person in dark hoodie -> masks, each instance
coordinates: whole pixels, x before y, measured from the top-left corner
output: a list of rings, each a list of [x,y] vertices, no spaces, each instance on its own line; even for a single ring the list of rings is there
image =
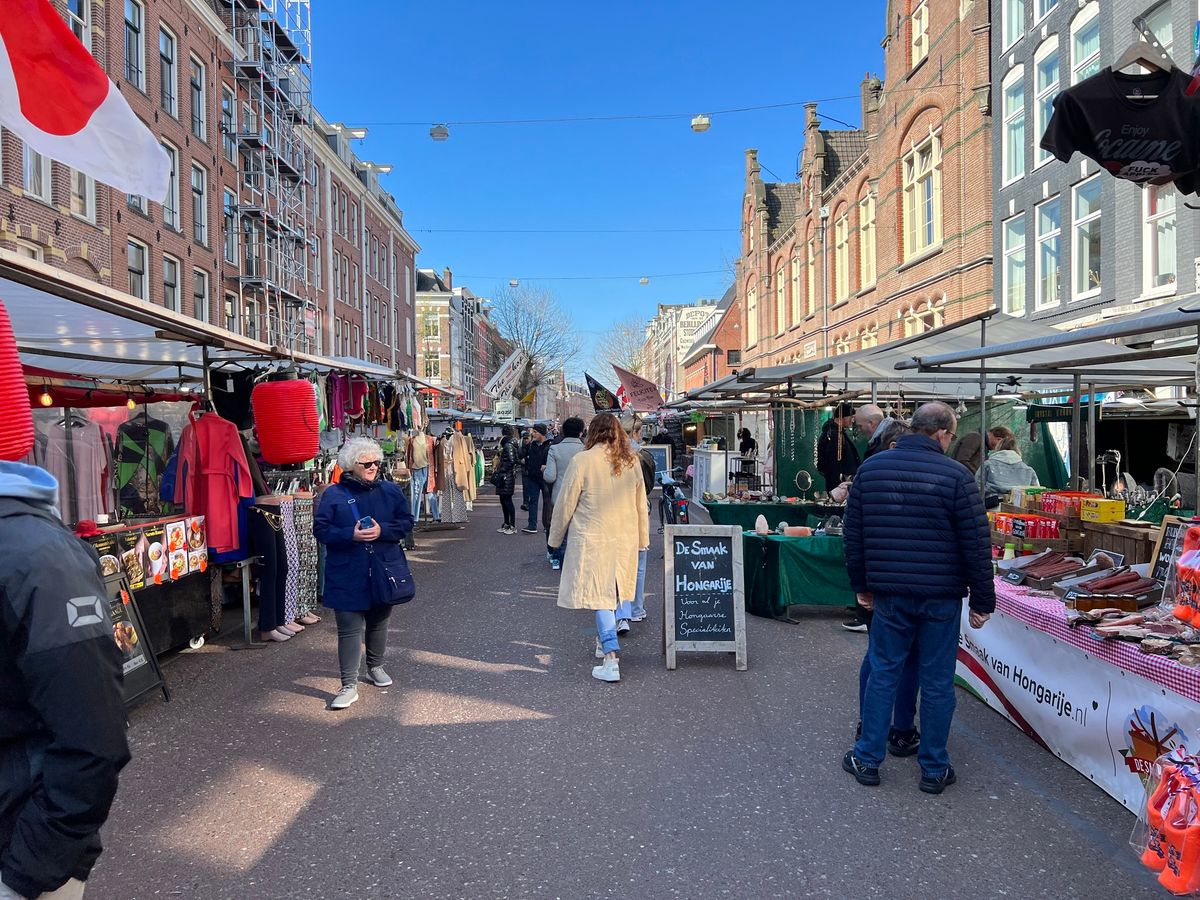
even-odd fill
[[[0,900],[37,897],[70,900],[82,897],[86,880],[101,853],[100,829],[106,820],[118,786],[118,775],[130,758],[125,732],[121,655],[114,640],[107,595],[95,552],[64,525],[56,512],[57,482],[48,472],[33,466],[0,460],[0,658],[0,844]]]
[[[817,469],[824,478],[826,491],[832,491],[844,481],[852,477],[856,472],[860,463],[860,457],[857,449],[847,433],[854,421],[855,411],[851,404],[843,402],[836,406],[830,419],[824,423],[818,442],[817,453]]]

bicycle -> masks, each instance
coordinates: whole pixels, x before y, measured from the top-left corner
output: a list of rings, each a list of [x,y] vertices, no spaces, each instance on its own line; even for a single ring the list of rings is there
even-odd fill
[[[664,533],[665,524],[682,525],[689,524],[690,519],[689,508],[689,502],[680,486],[673,476],[683,471],[682,467],[677,467],[670,472],[655,472],[655,480],[661,487],[662,492],[659,505],[660,517],[660,523],[659,534]]]

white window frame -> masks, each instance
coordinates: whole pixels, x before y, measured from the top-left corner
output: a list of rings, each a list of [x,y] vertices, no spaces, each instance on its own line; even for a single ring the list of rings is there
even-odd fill
[[[149,301],[149,248],[147,244],[132,238],[127,238],[127,244],[126,263],[129,276],[128,290],[129,294],[145,301]],[[140,293],[134,290],[133,277],[134,269],[129,267],[129,250],[135,247],[141,251],[142,264]]]
[[[323,286],[323,267],[322,240],[320,236],[314,236],[314,248],[313,279],[315,289],[321,290]]]
[[[790,264],[790,281],[791,285],[790,308],[790,317],[791,325],[795,326],[803,317],[802,295],[801,284],[802,261],[799,255],[799,247],[795,247],[793,253]]]
[[[241,320],[240,299],[236,292],[226,291],[224,295],[224,326],[226,330],[236,334],[241,334]]]
[[[259,333],[259,305],[257,300],[249,298],[243,299],[243,312],[245,324],[244,335],[250,339],[257,340]]]
[[[1038,24],[1048,16],[1059,4],[1059,0],[1035,0],[1037,7],[1034,24]]]
[[[815,237],[810,237],[806,243],[806,273],[805,296],[805,318],[816,314],[816,264],[817,254]]]
[[[18,256],[40,262],[44,262],[44,252],[42,247],[32,242],[21,239],[14,239]]]
[[[163,307],[178,313],[182,313],[182,299],[180,277],[184,269],[179,259],[168,254],[163,254],[162,274],[163,292]],[[168,293],[167,273],[169,265],[174,268],[174,277],[173,296]]]
[[[910,19],[910,68],[914,68],[927,57],[930,49],[929,32],[929,0],[920,0],[914,6]]]
[[[902,172],[904,199],[904,258],[908,260],[932,251],[942,244],[942,155],[940,130],[932,133],[919,143],[913,144],[902,160]],[[924,199],[918,204],[917,191],[928,178],[930,183],[929,218],[917,219],[918,210],[924,207]],[[928,169],[918,169],[918,162],[927,148],[930,161]],[[918,233],[923,236],[931,231],[931,241],[916,241]]]
[[[1023,316],[1028,308],[1027,295],[1028,271],[1027,254],[1028,221],[1025,211],[1001,222],[1002,282],[1002,297],[1004,312],[1011,316]],[[1009,234],[1010,226],[1020,223],[1020,241],[1010,245]],[[1010,268],[1020,256],[1020,272],[1019,281],[1013,278]],[[1012,298],[1014,289],[1019,289],[1021,297],[1021,305],[1019,310],[1014,309]]]
[[[1071,294],[1072,300],[1081,300],[1095,297],[1101,292],[1102,284],[1097,284],[1081,291],[1077,290],[1082,270],[1083,256],[1080,245],[1083,228],[1096,222],[1101,229],[1101,245],[1095,261],[1098,269],[1103,256],[1102,219],[1103,195],[1103,185],[1099,182],[1100,175],[1096,174],[1072,186],[1071,193],[1071,223],[1072,240],[1071,245],[1072,275]],[[1093,211],[1081,217],[1078,212],[1080,191],[1094,183],[1101,192]]]
[[[206,169],[198,164],[193,162],[191,166],[191,190],[193,210],[192,221],[192,239],[203,246],[209,246],[209,230],[207,201],[208,173]],[[197,190],[196,175],[200,176],[199,190]]]
[[[868,190],[858,202],[859,223],[859,261],[860,289],[865,289],[875,284],[877,277],[876,216],[876,203],[874,195]]]
[[[179,118],[178,76],[179,39],[171,29],[160,23],[158,51],[160,88],[159,107],[173,117]],[[166,59],[163,50],[164,37],[169,41],[170,59]],[[170,77],[163,77],[166,72]]]
[[[776,335],[782,335],[785,330],[785,325],[787,310],[786,287],[786,269],[782,263],[775,273],[775,313],[776,317],[775,330]]]
[[[25,196],[35,199],[47,204],[52,203],[52,178],[51,161],[49,157],[39,153],[26,142],[22,149],[22,187]]]
[[[1096,51],[1081,59],[1076,59],[1076,42],[1078,33],[1098,19],[1099,15],[1099,4],[1096,0],[1092,0],[1072,20],[1069,32],[1069,53],[1071,72],[1071,83],[1076,84],[1088,77],[1095,72],[1083,73],[1094,64],[1099,71],[1100,54],[1099,41]]]
[[[1026,173],[1027,122],[1025,96],[1024,71],[1023,65],[1017,65],[1007,74],[1002,83],[1001,102],[1002,124],[1002,185],[1007,186],[1022,179]],[[1010,110],[1010,103],[1014,98],[1018,99]]]
[[[209,322],[209,309],[211,297],[210,280],[208,272],[199,268],[193,268],[193,277],[192,281],[193,287],[193,317],[200,321]],[[202,286],[202,291],[197,291],[197,286]]]
[[[139,195],[127,194],[127,207],[144,215],[148,215],[149,206],[148,201],[144,196]]]
[[[1178,197],[1173,186],[1169,185],[1154,186],[1149,184],[1143,191],[1142,209],[1143,215],[1143,298],[1147,299],[1174,295],[1178,292],[1179,267],[1178,262],[1179,237],[1177,213]],[[1174,254],[1170,262],[1174,270],[1172,280],[1163,286],[1154,284],[1162,270],[1155,262],[1159,259],[1157,248],[1158,229],[1164,226],[1174,230]],[[1151,212],[1151,202],[1156,197],[1170,197],[1170,209]]]
[[[849,263],[850,233],[848,208],[843,208],[841,214],[835,219],[834,226],[834,305],[848,300],[850,293],[850,268]]]
[[[757,295],[756,287],[752,286],[748,289],[746,309],[747,323],[746,334],[748,347],[753,346],[758,342],[759,337]]]
[[[415,357],[415,351],[411,317],[405,317],[407,355],[411,357]]]
[[[235,92],[229,86],[221,82],[221,127],[223,152],[226,160],[232,163],[237,164],[237,100]]]
[[[1006,50],[1016,44],[1025,34],[1025,23],[1026,11],[1025,0],[1003,0],[1002,9],[1003,20],[1002,25],[1002,46]]]
[[[177,232],[181,232],[181,218],[179,180],[179,165],[180,155],[178,150],[168,142],[160,140],[160,145],[171,159],[171,167],[167,194],[162,200],[164,225]]]
[[[68,0],[66,10],[68,23],[73,33],[88,51],[92,54],[92,19],[91,0],[77,0],[79,15],[72,8],[72,1]]]
[[[1062,58],[1059,37],[1056,33],[1042,43],[1035,54],[1033,66],[1034,108],[1034,121],[1035,135],[1044,135],[1054,108],[1053,101],[1059,92],[1062,80]],[[1054,57],[1055,61],[1056,76],[1052,82],[1041,83],[1042,66],[1050,57]],[[1036,145],[1034,152],[1034,168],[1044,165],[1054,158],[1052,153]]]
[[[70,181],[70,202],[71,214],[77,218],[95,224],[96,220],[96,189],[95,180],[90,176],[78,170],[70,169],[69,173]],[[80,209],[76,208],[78,199]]]
[[[146,89],[145,52],[145,29],[146,21],[145,8],[141,0],[125,0],[124,15],[124,50],[125,58],[124,75],[127,80],[144,93]],[[131,41],[132,34],[132,48],[136,54],[136,59],[130,59]],[[131,13],[136,20],[131,21]]]
[[[194,55],[189,55],[189,84],[190,124],[191,134],[207,144],[208,139],[207,134],[207,67]],[[197,87],[194,73],[198,68],[199,74],[199,103],[193,90]]]
[[[1044,310],[1058,306],[1062,301],[1062,245],[1063,196],[1059,194],[1049,198],[1034,207],[1035,288],[1034,297],[1035,310]],[[1055,297],[1050,301],[1044,296],[1043,287],[1046,273],[1043,266],[1043,246],[1052,241],[1056,242],[1055,261]],[[1057,223],[1055,227],[1043,233],[1041,229],[1042,210],[1052,203],[1057,205]]]
[[[238,218],[237,212],[238,200],[236,193],[224,187],[222,196],[223,202],[222,207],[223,231],[223,257],[226,262],[234,265],[238,265],[238,236],[239,230],[237,226]]]
[[[412,274],[410,265],[405,264],[405,281],[404,286],[405,304],[411,306],[414,287]]]

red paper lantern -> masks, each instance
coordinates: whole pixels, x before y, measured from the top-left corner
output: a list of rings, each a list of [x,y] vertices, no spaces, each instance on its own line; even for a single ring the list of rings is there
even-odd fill
[[[319,418],[314,387],[307,380],[289,380],[260,383],[253,389],[251,399],[259,445],[263,457],[269,464],[278,465],[300,463],[314,459],[319,451]]]
[[[4,305],[0,302],[0,460],[16,461],[25,457],[34,446],[34,429],[28,393],[11,323]]]

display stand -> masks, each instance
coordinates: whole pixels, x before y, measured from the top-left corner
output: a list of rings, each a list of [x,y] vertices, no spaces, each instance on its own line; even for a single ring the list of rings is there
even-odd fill
[[[169,702],[171,697],[127,576],[123,573],[115,573],[104,578],[109,604],[114,640],[122,656],[122,680],[124,705],[130,707],[155,690],[161,690],[165,702]]]
[[[266,647],[266,642],[255,642],[252,637],[252,629],[251,588],[250,567],[260,561],[260,557],[251,556],[234,564],[239,573],[242,591],[243,631],[244,644],[231,646],[231,650],[262,649]]]

